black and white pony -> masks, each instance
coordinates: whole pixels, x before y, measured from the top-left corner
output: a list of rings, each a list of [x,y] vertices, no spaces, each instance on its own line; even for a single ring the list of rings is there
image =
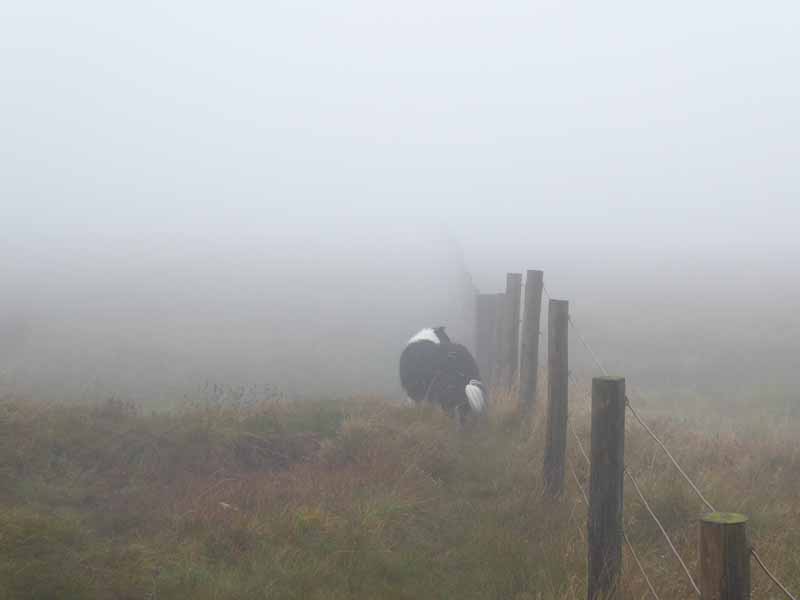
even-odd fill
[[[399,372],[402,388],[413,402],[431,402],[439,405],[450,414],[462,418],[468,414],[480,414],[487,410],[488,396],[480,379],[479,371],[475,360],[466,347],[451,341],[442,327],[424,329],[411,338],[400,356]]]

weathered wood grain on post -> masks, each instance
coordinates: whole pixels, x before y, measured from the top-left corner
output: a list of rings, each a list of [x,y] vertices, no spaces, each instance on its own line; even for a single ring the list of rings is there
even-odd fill
[[[500,341],[501,365],[501,375],[499,380],[500,384],[510,389],[514,387],[518,370],[519,354],[519,342],[520,308],[522,280],[522,273],[508,273],[507,275],[502,322],[503,335]]]
[[[521,355],[519,398],[520,405],[529,412],[533,412],[537,396],[541,306],[543,285],[543,272],[539,270],[528,270],[526,274],[526,281],[524,303],[524,312],[522,328]]]
[[[700,589],[703,600],[749,600],[751,596],[750,563],[750,547],[748,542],[746,529],[747,517],[734,513],[712,513],[702,518],[700,526]]]
[[[622,600],[620,577],[622,562],[622,531],[625,420],[625,379],[617,377],[600,377],[592,379],[592,409],[590,499],[588,531],[588,600]]]
[[[553,496],[560,496],[564,489],[565,460],[568,410],[568,384],[569,372],[568,349],[569,301],[550,299],[548,309],[548,405],[546,443],[544,461],[544,479],[546,491]]]
[[[476,322],[475,326],[476,336],[476,359],[483,381],[488,384],[491,379],[492,371],[497,359],[497,323],[504,294],[477,294],[475,302],[476,306]]]

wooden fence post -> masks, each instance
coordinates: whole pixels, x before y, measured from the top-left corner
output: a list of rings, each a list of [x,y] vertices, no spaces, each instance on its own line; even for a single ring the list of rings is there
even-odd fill
[[[524,304],[524,312],[522,338],[522,350],[520,372],[519,402],[528,412],[532,412],[536,401],[538,377],[538,356],[540,336],[540,322],[543,281],[543,272],[539,270],[528,270],[526,276],[526,282]]]
[[[459,313],[458,331],[462,331],[460,337],[463,344],[475,351],[476,347],[476,322],[475,318],[476,310],[477,290],[473,283],[470,273],[463,268],[458,274],[454,287],[456,296],[454,300],[454,304]]]
[[[493,333],[492,344],[494,351],[494,355],[491,367],[490,380],[490,386],[494,388],[502,387],[503,357],[504,346],[502,342],[505,329],[504,326],[506,302],[505,297],[505,292],[497,293],[495,328]]]
[[[622,531],[625,417],[625,379],[618,377],[598,377],[592,379],[591,451],[590,500],[588,530],[588,600],[620,600],[622,596],[620,577],[622,562]]]
[[[497,359],[497,323],[502,302],[503,294],[477,294],[475,304],[476,308],[475,343],[476,359],[483,381],[488,384],[490,383],[492,372]]]
[[[569,375],[568,356],[568,339],[569,305],[568,301],[550,299],[548,309],[548,405],[546,443],[544,461],[544,479],[546,491],[553,496],[561,496],[564,488],[565,459],[568,409],[568,379]]]
[[[514,386],[518,369],[519,353],[519,334],[520,308],[522,277],[522,273],[507,273],[505,298],[502,322],[503,334],[500,343],[500,351],[502,359],[501,376],[498,382],[510,389]]]
[[[702,600],[749,600],[751,596],[750,565],[750,547],[748,542],[746,529],[747,517],[737,513],[712,513],[702,518],[700,529],[700,586]]]

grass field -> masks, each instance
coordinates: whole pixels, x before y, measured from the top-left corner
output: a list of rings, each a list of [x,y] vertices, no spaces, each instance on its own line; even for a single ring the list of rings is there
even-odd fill
[[[341,401],[262,402],[246,407],[197,402],[168,413],[145,414],[121,402],[71,406],[7,400],[0,402],[0,599],[219,599],[223,598],[568,599],[585,597],[585,508],[570,474],[565,497],[557,503],[544,498],[541,487],[542,442],[541,418],[532,424],[519,419],[510,403],[500,398],[488,419],[459,429],[447,417],[432,409],[402,407],[374,397]],[[645,414],[718,509],[747,512],[754,544],[791,589],[800,590],[800,428],[793,422],[705,421],[649,412]],[[703,509],[654,444],[630,421],[626,458],[691,568],[696,570],[697,520]],[[679,567],[636,497],[626,491],[625,526],[662,598],[690,598],[693,594]],[[646,587],[626,552],[624,584],[628,598],[646,598]],[[780,598],[753,564],[754,598]],[[585,407],[576,402],[573,418],[579,435],[589,440]],[[572,439],[568,450],[582,482],[587,471]]]

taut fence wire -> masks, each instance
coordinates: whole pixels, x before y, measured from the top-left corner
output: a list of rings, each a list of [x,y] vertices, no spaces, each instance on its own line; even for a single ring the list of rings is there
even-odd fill
[[[624,471],[631,481],[643,505],[657,525],[663,536],[667,542],[672,552],[678,561],[697,595],[701,595],[700,590],[690,572],[686,564],[660,521],[650,506],[640,488],[636,479],[626,467]]]
[[[652,595],[657,600],[661,600],[655,589],[640,559],[623,526],[623,538],[640,572]],[[584,501],[587,507],[589,506],[589,500],[584,488],[581,483],[571,459],[568,458],[568,463],[573,477]],[[576,441],[582,455],[588,467],[591,462],[579,437],[573,427],[569,418],[567,422],[569,428]]]
[[[706,498],[695,483],[681,466],[664,443],[646,423],[641,417],[632,404],[630,398],[626,395],[626,406],[636,420],[648,434],[661,448],[674,466],[707,508],[712,512],[716,512],[715,508]],[[675,555],[681,563],[695,590],[699,594],[699,590],[684,562],[680,556],[655,515],[650,508],[634,477],[626,467],[625,474],[631,479],[637,492],[643,503],[650,513],[667,539]],[[765,564],[754,547],[750,547],[750,552],[754,559],[774,585],[779,588],[784,595],[791,600],[798,600],[772,572]],[[575,323],[570,314],[569,323],[576,335],[591,357],[596,366],[606,377],[609,373]],[[584,457],[588,459],[579,438],[570,425]],[[570,374],[572,382],[576,383],[574,377]]]

